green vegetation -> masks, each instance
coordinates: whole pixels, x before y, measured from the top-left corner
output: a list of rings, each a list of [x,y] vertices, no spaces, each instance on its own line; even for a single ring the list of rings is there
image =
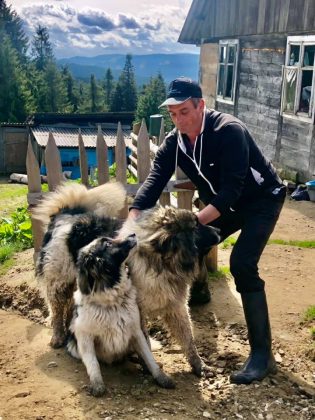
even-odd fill
[[[209,279],[212,280],[218,280],[223,279],[230,275],[230,272],[229,267],[225,266],[220,266],[217,271],[213,272],[208,272]]]
[[[308,308],[307,309],[304,315],[304,321],[306,322],[315,321],[315,305],[313,305]]]
[[[294,246],[304,248],[315,248],[315,241],[307,241],[289,240],[289,241],[278,239],[270,239],[268,242],[268,244],[276,244],[283,245]]]
[[[220,248],[226,249],[231,247],[235,245],[237,238],[233,237],[234,236],[230,236],[224,240],[220,246],[222,247]]]
[[[312,339],[315,340],[315,327],[311,327],[310,331]]]

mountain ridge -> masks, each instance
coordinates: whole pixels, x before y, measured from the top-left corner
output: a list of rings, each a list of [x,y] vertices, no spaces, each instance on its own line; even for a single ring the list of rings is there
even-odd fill
[[[199,61],[199,54],[186,53],[170,54],[161,54],[154,54],[132,55],[132,62],[136,77],[136,81],[139,86],[148,82],[149,78],[155,76],[160,72],[167,83],[179,76],[186,76],[196,80],[198,79]],[[60,66],[67,65],[75,78],[85,80],[89,80],[91,74],[94,74],[97,79],[104,79],[106,70],[111,67],[115,81],[117,80],[124,66],[126,54],[104,54],[92,57],[82,56],[77,56],[66,58],[58,59],[56,63]]]

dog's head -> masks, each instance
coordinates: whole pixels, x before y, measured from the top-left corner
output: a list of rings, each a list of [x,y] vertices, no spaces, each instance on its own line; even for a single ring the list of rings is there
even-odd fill
[[[124,268],[123,264],[127,257],[130,251],[137,243],[135,235],[131,235],[121,241],[106,237],[99,237],[80,250],[77,263],[78,271],[78,286],[82,294],[88,295],[88,294],[101,292],[113,287],[120,281]]]
[[[167,268],[173,271],[177,269],[187,272],[193,270],[200,254],[205,254],[213,245],[218,244],[220,240],[217,229],[200,224],[195,214],[188,210],[181,209],[177,209],[170,207],[161,207],[152,214],[151,220],[147,220],[149,225],[150,234],[146,241],[140,244],[139,251],[147,254],[151,253],[152,257],[156,260],[151,262],[156,265],[158,270],[162,270],[163,268]]]

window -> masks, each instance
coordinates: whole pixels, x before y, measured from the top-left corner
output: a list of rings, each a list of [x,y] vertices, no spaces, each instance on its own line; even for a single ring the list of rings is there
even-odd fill
[[[286,58],[283,76],[282,105],[281,107],[282,113],[295,115],[313,119],[314,113],[314,68],[315,46],[315,36],[294,36],[288,38],[287,43]]]
[[[226,101],[234,103],[235,95],[235,83],[237,66],[238,54],[238,40],[225,40],[219,42],[219,62],[217,78],[217,99]]]

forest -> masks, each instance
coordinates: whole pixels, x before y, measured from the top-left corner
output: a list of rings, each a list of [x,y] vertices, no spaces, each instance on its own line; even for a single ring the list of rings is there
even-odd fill
[[[135,112],[135,121],[141,121],[144,117],[148,125],[150,115],[162,113],[166,121],[166,125],[170,126],[170,120],[165,110],[161,110],[157,107],[165,99],[166,91],[164,79],[161,73],[151,77],[147,85],[137,86],[131,53],[126,55],[124,66],[117,80],[115,80],[111,68],[107,68],[102,79],[97,79],[92,73],[88,82],[75,79],[67,66],[58,67],[54,53],[48,29],[44,26],[38,25],[34,34],[29,38],[23,29],[23,21],[6,1],[0,0],[0,122],[24,123],[28,116],[36,112],[75,113],[118,112],[127,111]]]

